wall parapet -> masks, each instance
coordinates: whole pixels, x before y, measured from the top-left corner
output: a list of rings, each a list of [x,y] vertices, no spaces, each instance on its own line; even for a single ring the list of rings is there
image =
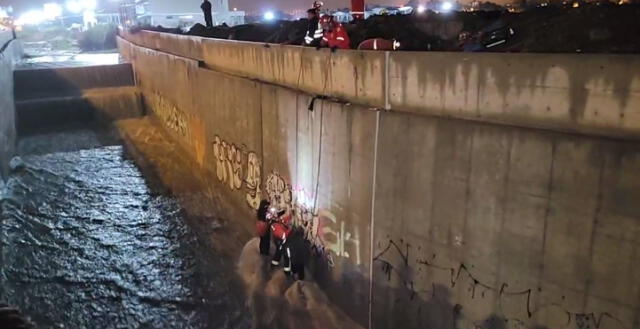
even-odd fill
[[[390,110],[570,132],[636,139],[640,138],[640,57],[631,55],[539,54],[409,52],[382,52],[349,50],[333,52],[329,50],[286,45],[278,45],[204,38],[146,31],[136,33],[122,32],[121,37],[139,46],[199,61],[208,68],[230,74],[296,89],[307,93],[328,96],[359,105]]]

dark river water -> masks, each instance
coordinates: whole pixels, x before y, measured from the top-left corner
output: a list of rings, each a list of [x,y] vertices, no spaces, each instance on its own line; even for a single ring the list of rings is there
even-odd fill
[[[230,266],[218,258],[187,223],[179,204],[169,196],[153,193],[134,164],[123,156],[123,148],[117,144],[76,150],[22,156],[23,164],[13,173],[1,198],[1,219],[2,265],[0,280],[0,300],[19,307],[40,328],[244,328],[249,326],[249,316],[243,308],[243,299],[230,284]]]

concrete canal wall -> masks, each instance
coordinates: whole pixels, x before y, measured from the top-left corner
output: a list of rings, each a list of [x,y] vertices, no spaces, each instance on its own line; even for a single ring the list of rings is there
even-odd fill
[[[0,31],[0,186],[2,186],[8,172],[8,163],[14,153],[16,132],[15,123],[15,112],[13,90],[14,92],[13,81],[13,70],[14,64],[22,57],[22,48],[19,42],[13,39],[13,34],[9,31]]]
[[[640,117],[640,60],[633,56],[516,55],[506,54],[339,52],[284,46],[214,40],[145,32],[135,34],[123,33],[119,41],[120,52],[133,63],[135,77],[147,107],[208,174],[213,189],[250,224],[261,197],[296,211],[296,222],[304,227],[318,257],[311,267],[314,278],[334,302],[363,328],[636,328],[640,327],[640,206]]]

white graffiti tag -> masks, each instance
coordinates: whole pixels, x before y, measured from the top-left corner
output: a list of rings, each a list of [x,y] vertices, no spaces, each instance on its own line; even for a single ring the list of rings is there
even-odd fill
[[[242,150],[235,145],[220,139],[221,138],[215,135],[213,145],[214,156],[216,160],[216,173],[219,180],[223,183],[228,184],[229,188],[234,189],[240,189],[242,185]]]
[[[181,111],[174,105],[165,100],[162,96],[154,94],[153,97],[150,97],[151,101],[151,108],[166,126],[181,136],[186,137],[188,133],[188,129],[186,115]]]
[[[265,189],[270,202],[274,206],[280,209],[290,209],[292,202],[292,194],[291,187],[278,173],[274,172],[268,176],[265,185]]]
[[[261,183],[261,165],[260,161],[258,157],[253,151],[248,154],[247,167],[247,173],[246,177],[245,182],[247,189],[246,199],[249,206],[254,209],[258,209],[259,203],[261,199],[261,191],[260,187]]]

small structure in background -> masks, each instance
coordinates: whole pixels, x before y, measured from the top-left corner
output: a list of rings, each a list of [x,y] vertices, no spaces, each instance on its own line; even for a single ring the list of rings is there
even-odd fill
[[[130,4],[122,4],[131,8],[131,2],[133,2],[134,13],[135,17],[135,23],[141,25],[163,26],[168,28],[183,27],[188,27],[198,23],[204,23],[204,17],[202,11],[200,11],[201,0],[128,0]],[[210,0],[212,5],[212,11],[213,25],[220,25],[224,23],[230,26],[245,24],[245,13],[236,9],[230,10],[228,0]],[[120,11],[129,12],[128,8]]]

